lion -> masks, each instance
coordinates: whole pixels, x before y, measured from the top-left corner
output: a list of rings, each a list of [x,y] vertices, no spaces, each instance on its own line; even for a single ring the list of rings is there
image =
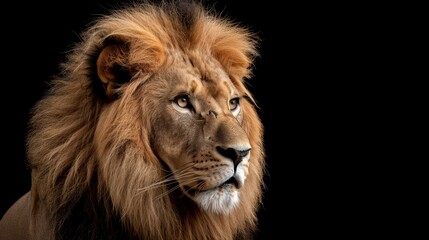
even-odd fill
[[[108,15],[97,18],[82,34],[82,41],[74,46],[61,66],[61,72],[51,80],[48,93],[33,107],[27,140],[27,153],[31,170],[31,190],[15,203],[3,216],[0,225],[0,239],[199,239],[254,239],[258,230],[257,213],[262,205],[265,165],[263,139],[263,126],[257,111],[257,105],[245,83],[253,76],[252,71],[258,52],[258,37],[248,29],[216,13],[197,2],[177,3],[137,3],[113,10]]]

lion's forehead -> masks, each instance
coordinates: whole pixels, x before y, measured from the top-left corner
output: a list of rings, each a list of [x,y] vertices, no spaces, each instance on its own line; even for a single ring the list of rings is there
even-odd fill
[[[178,78],[174,80],[177,82],[176,86],[189,93],[197,95],[201,98],[205,99],[222,100],[231,98],[231,96],[237,97],[239,94],[237,89],[234,85],[226,72],[219,62],[214,57],[208,56],[202,56],[202,54],[187,54],[183,53],[182,57],[178,57],[179,61],[176,61],[176,69],[179,71]]]

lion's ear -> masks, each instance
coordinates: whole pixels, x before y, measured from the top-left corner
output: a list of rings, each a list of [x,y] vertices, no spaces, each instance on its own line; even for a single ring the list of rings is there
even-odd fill
[[[211,49],[214,55],[231,77],[238,81],[240,81],[251,76],[251,69],[250,69],[254,59],[258,54],[256,47],[257,43],[257,39],[249,33],[244,31],[240,31],[240,29],[231,29],[224,32],[228,33],[232,32],[232,34],[226,34],[224,35],[218,34],[214,37],[215,39],[213,42]]]
[[[103,85],[108,98],[112,98],[115,93],[115,88],[121,84],[130,80],[131,76],[130,70],[127,63],[127,59],[128,51],[124,44],[113,44],[107,46],[103,48],[98,56],[96,64],[97,70],[97,74]]]
[[[124,40],[125,39],[107,39],[108,44],[104,46],[97,57],[96,66],[98,78],[100,79],[104,87],[107,97],[111,99],[116,96],[116,89],[124,83],[130,81],[132,77],[138,73],[140,76],[144,76],[154,72],[163,64],[165,59],[164,48],[160,41],[153,36],[148,34],[144,35],[142,34],[137,37]]]
[[[218,47],[220,48],[215,49],[215,55],[222,65],[231,76],[237,79],[241,79],[249,76],[249,67],[251,64],[251,59],[242,52],[234,48]]]

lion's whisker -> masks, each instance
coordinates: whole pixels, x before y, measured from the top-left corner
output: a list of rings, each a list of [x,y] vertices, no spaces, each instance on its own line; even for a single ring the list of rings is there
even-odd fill
[[[138,195],[148,191],[152,189],[159,188],[157,187],[167,186],[175,183],[179,180],[187,177],[192,174],[193,173],[191,173],[187,171],[191,166],[188,166],[190,167],[180,169],[175,171],[168,174],[165,179],[161,180],[150,185],[146,186],[142,188],[137,189],[137,191],[136,195]]]

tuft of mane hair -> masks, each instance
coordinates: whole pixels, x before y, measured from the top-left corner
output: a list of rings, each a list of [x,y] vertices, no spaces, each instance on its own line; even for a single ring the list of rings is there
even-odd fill
[[[97,19],[82,35],[82,42],[75,46],[62,66],[62,72],[54,78],[46,96],[39,101],[33,109],[27,144],[27,151],[32,172],[31,206],[30,234],[35,239],[143,239],[172,239],[176,240],[193,239],[252,239],[257,231],[257,212],[262,203],[264,165],[263,128],[255,109],[253,97],[245,86],[245,81],[252,76],[252,65],[257,54],[257,37],[247,29],[204,8],[201,3],[188,1],[173,1],[157,3],[137,3]],[[244,114],[242,126],[252,147],[252,158],[249,162],[249,174],[240,193],[240,202],[230,213],[206,212],[185,196],[177,186],[166,184],[136,195],[136,190],[150,186],[168,177],[168,168],[153,150],[151,121],[158,105],[147,102],[137,102],[132,99],[139,88],[145,87],[132,81],[137,78],[150,79],[155,74],[166,70],[174,60],[174,52],[188,53],[204,62],[204,53],[216,59],[238,90],[244,93],[245,99],[242,104]],[[202,76],[206,70],[204,65],[198,65]],[[99,137],[96,131],[104,131],[106,138]]]

